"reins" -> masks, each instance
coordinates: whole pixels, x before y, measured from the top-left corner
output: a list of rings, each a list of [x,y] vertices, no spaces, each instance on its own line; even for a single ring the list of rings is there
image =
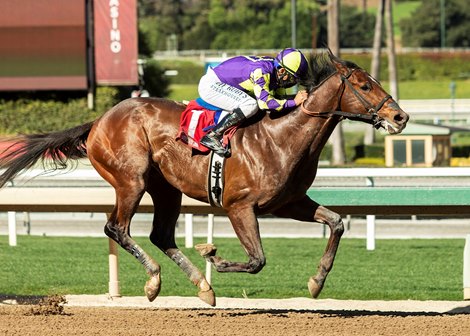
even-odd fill
[[[386,95],[376,106],[373,105],[356,90],[353,86],[348,79],[356,69],[351,69],[347,75],[341,75],[341,80],[342,90],[340,95],[338,99],[338,108],[341,104],[341,100],[346,87],[346,85],[351,89],[353,93],[366,109],[369,114],[356,113],[350,112],[346,112],[339,109],[332,111],[312,111],[307,109],[302,102],[300,107],[303,113],[313,117],[330,117],[335,115],[340,116],[344,118],[355,120],[360,120],[372,124],[376,129],[380,128],[380,124],[381,122],[378,116],[378,112],[388,100],[392,98],[390,95]],[[317,86],[321,86],[324,82],[332,76],[330,76]]]

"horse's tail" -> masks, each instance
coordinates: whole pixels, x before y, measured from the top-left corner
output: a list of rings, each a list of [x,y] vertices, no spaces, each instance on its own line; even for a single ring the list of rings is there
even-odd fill
[[[86,141],[94,122],[90,122],[79,126],[62,131],[39,134],[23,135],[7,139],[2,139],[0,142],[8,146],[0,152],[0,169],[5,169],[0,175],[0,188],[17,176],[23,170],[32,168],[38,161],[42,162],[45,170],[47,161],[47,170],[53,171],[67,168],[68,161],[87,157],[86,148]]]

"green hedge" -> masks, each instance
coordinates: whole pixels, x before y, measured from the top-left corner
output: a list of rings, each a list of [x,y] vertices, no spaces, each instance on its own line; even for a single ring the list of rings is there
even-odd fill
[[[14,100],[0,100],[0,134],[5,135],[10,135],[20,133],[28,133],[47,132],[65,129],[76,126],[95,119],[100,116],[117,102],[118,91],[116,88],[104,87],[97,88],[96,101],[96,110],[88,110],[86,97],[71,100],[64,102],[50,100],[45,101],[24,99]]]
[[[468,145],[452,145],[452,157],[456,157],[469,158],[470,156],[470,146]]]
[[[355,165],[366,167],[384,167],[385,165],[385,160],[382,156],[382,158],[376,157],[362,157],[364,158],[359,158],[354,161]]]
[[[401,81],[424,80],[458,79],[466,76],[470,76],[470,53],[461,52],[449,53],[415,53],[397,54],[397,61],[398,77]],[[197,84],[205,69],[203,64],[199,61],[186,60],[182,61],[172,59],[160,61],[160,65],[167,70],[178,70],[178,75],[169,77],[172,84]],[[369,71],[371,67],[371,54],[342,54],[341,57],[346,60],[352,61]],[[384,53],[381,58],[381,63],[380,80],[384,81],[388,80],[388,58]]]
[[[179,73],[175,76],[169,77],[171,84],[197,84],[204,73],[205,69],[204,65],[200,62],[192,61],[181,61],[169,60],[159,61],[162,67],[167,70],[175,70]]]
[[[400,81],[421,80],[426,80],[455,79],[470,76],[470,53],[461,52],[447,53],[409,53],[397,55],[397,61],[398,77]],[[371,54],[342,54],[341,58],[354,62],[366,70],[370,70],[371,66]],[[388,58],[384,54],[381,58],[381,63],[380,80],[388,80]]]

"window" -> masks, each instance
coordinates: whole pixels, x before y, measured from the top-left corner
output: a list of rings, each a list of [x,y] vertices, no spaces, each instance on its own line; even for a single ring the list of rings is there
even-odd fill
[[[397,140],[393,141],[393,151],[394,165],[406,165],[406,140]]]
[[[420,167],[445,166],[450,164],[450,135],[412,134],[408,135],[390,135],[385,137],[385,156],[386,166],[390,167],[395,166],[416,166]]]
[[[420,164],[424,164],[425,162],[425,140],[411,140],[411,153],[412,165]]]

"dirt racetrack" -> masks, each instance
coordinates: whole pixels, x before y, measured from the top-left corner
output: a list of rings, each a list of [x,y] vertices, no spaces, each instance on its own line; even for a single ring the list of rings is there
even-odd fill
[[[211,335],[280,335],[284,336],[297,335],[348,335],[427,335],[470,335],[470,320],[468,302],[454,310],[442,312],[432,307],[427,311],[414,311],[404,306],[406,311],[384,311],[372,309],[356,310],[345,309],[333,310],[300,310],[259,308],[255,309],[210,309],[196,308],[192,309],[133,306],[76,306],[49,299],[41,302],[35,301],[0,304],[0,335],[33,335],[37,336],[64,335],[163,335],[167,336],[176,335],[180,336]],[[325,301],[326,305],[335,306],[336,301]],[[413,302],[408,302],[410,307],[416,306]],[[355,309],[353,301],[350,306]],[[375,302],[373,308],[380,304]],[[364,303],[361,307],[369,307]]]
[[[356,312],[319,313],[306,311],[226,310],[194,310],[88,307],[67,307],[62,315],[31,315],[31,306],[1,306],[0,311],[0,335],[31,335],[40,336],[63,335],[163,335],[167,336],[228,335],[280,335],[284,336],[297,335],[345,335],[349,336],[360,335],[430,335],[470,335],[470,319],[468,315],[450,315],[391,314]]]

